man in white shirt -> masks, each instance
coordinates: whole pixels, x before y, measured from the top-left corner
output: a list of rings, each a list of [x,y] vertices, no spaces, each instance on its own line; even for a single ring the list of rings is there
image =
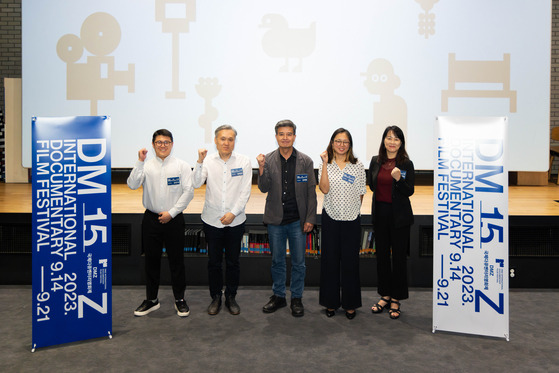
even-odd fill
[[[148,150],[144,148],[138,151],[138,160],[127,181],[128,186],[134,190],[143,185],[143,204],[146,209],[142,222],[142,243],[145,259],[146,285],[146,299],[134,312],[135,316],[143,316],[160,308],[158,296],[162,250],[165,247],[169,262],[172,280],[172,286],[177,314],[182,317],[188,316],[190,311],[184,297],[186,282],[184,262],[184,222],[183,211],[193,198],[193,190],[191,182],[192,168],[185,162],[170,155],[173,147],[173,137],[171,132],[165,129],[161,129],[153,133],[152,144],[156,157],[146,161]]]
[[[223,283],[222,260],[225,251],[226,275],[225,304],[231,314],[236,315],[240,314],[240,308],[235,299],[239,282],[240,273],[239,258],[242,238],[245,230],[245,207],[250,196],[252,179],[252,167],[248,157],[233,152],[237,133],[233,127],[228,125],[222,125],[215,130],[215,137],[214,141],[218,152],[209,156],[206,149],[198,149],[198,159],[192,179],[194,188],[200,187],[206,181],[205,202],[202,215],[205,237],[208,244],[208,266],[209,288],[212,301],[208,308],[208,314],[213,315],[218,314],[221,308],[221,302]]]

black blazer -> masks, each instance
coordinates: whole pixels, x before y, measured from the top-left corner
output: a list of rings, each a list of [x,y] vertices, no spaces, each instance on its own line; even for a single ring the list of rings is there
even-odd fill
[[[400,164],[395,165],[407,174],[398,181],[393,180],[392,187],[392,202],[395,228],[413,224],[414,218],[409,198],[414,192],[415,174],[413,162],[409,159]],[[373,191],[372,208],[371,212],[373,225],[375,221],[375,215],[376,193],[374,193],[376,188],[378,173],[381,166],[378,160],[378,156],[374,156],[371,161],[369,168],[369,173],[368,182],[370,189]]]

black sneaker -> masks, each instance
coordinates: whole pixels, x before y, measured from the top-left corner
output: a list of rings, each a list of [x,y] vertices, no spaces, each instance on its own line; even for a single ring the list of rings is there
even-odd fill
[[[185,300],[184,299],[180,299],[175,301],[175,308],[177,312],[177,315],[181,317],[185,317],[189,316],[190,311],[188,306]]]
[[[288,306],[287,305],[285,297],[279,297],[273,294],[270,298],[269,302],[265,305],[263,307],[263,312],[266,313],[271,313],[275,312],[275,311],[280,308]]]
[[[160,308],[160,304],[157,300],[153,301],[149,300],[144,300],[142,304],[134,311],[134,315],[137,316],[144,316],[148,314],[153,311],[157,310]]]

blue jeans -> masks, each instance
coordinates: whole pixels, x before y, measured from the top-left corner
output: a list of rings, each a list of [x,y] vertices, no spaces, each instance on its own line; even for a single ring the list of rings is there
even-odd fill
[[[292,223],[284,225],[273,225],[269,224],[267,228],[269,237],[270,247],[272,254],[272,265],[271,270],[273,285],[272,289],[274,294],[279,297],[286,297],[286,243],[288,239],[291,259],[291,279],[290,284],[291,298],[302,298],[306,270],[305,261],[306,233],[301,230],[300,220]]]

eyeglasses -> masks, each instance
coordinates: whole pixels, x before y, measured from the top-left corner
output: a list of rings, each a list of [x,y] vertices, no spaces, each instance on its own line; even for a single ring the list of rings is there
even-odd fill
[[[158,146],[168,146],[173,143],[172,142],[172,141],[155,141],[154,143]]]
[[[336,139],[338,140],[334,140],[334,143],[337,145],[349,145],[350,143],[350,142],[346,140],[342,140]]]

